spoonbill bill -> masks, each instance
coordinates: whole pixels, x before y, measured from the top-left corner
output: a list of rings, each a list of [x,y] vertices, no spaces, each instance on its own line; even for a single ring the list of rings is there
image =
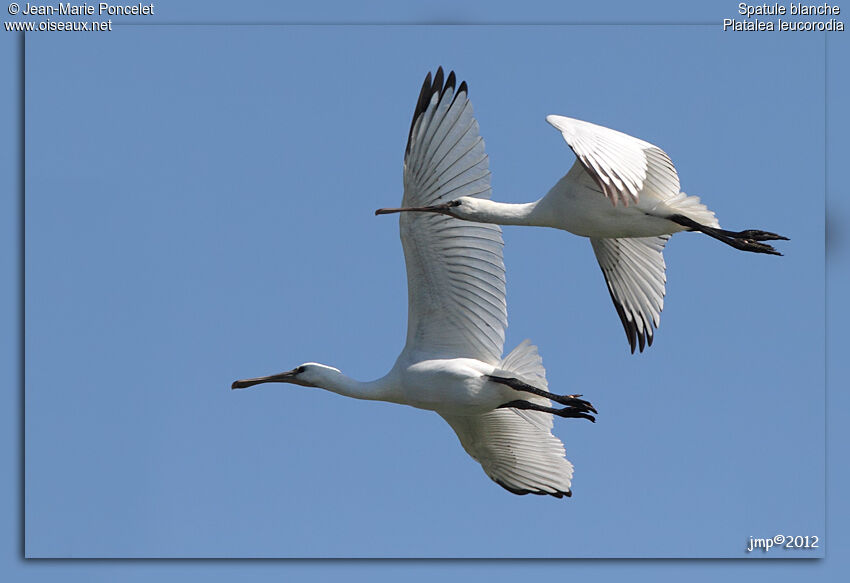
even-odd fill
[[[760,230],[729,231],[721,229],[714,213],[701,203],[699,197],[681,193],[678,174],[669,156],[657,146],[612,129],[559,115],[548,115],[546,121],[559,130],[577,158],[570,170],[540,199],[531,203],[509,204],[464,195],[432,205],[407,205],[403,208],[377,209],[376,214],[410,211],[432,212],[479,223],[552,227],[589,238],[606,281],[609,293],[625,330],[633,354],[637,344],[641,352],[652,343],[663,306],[666,278],[663,248],[672,234],[682,231],[698,231],[743,251],[782,255],[764,240],[788,240],[784,236]]]
[[[573,466],[566,458],[563,443],[552,434],[553,416],[593,420],[594,407],[578,395],[558,395],[549,392],[542,361],[535,347],[525,340],[503,359],[504,334],[507,323],[501,229],[495,225],[472,224],[441,214],[405,213],[400,216],[400,234],[406,262],[409,304],[407,342],[389,374],[373,382],[359,382],[324,364],[305,363],[288,372],[233,382],[232,389],[241,389],[263,383],[287,383],[320,388],[353,398],[394,402],[437,412],[452,426],[465,450],[480,463],[488,477],[512,493],[570,496]],[[413,117],[404,158],[404,206],[417,207],[441,204],[460,194],[475,200],[491,196],[488,161],[464,82],[456,89],[454,71],[445,79],[440,67],[432,80],[430,72],[425,79]]]

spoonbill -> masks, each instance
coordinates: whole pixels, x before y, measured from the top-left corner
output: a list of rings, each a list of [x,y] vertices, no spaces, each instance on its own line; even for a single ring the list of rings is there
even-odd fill
[[[760,230],[729,231],[721,229],[714,213],[701,203],[699,197],[681,193],[678,174],[669,156],[657,146],[615,130],[564,116],[548,115],[546,121],[560,131],[577,158],[570,170],[544,196],[535,202],[516,204],[503,203],[467,196],[453,196],[453,200],[430,205],[408,205],[403,208],[377,209],[376,214],[410,211],[432,212],[479,223],[552,227],[589,238],[606,281],[609,293],[625,330],[632,354],[637,344],[641,352],[652,343],[663,306],[666,278],[663,248],[672,234],[682,231],[699,231],[739,250],[776,255],[782,255],[764,240],[788,240],[784,236]]]
[[[572,464],[566,459],[563,443],[552,434],[553,416],[593,420],[594,407],[578,395],[558,395],[549,392],[542,362],[535,346],[526,340],[501,359],[507,322],[501,229],[496,225],[471,224],[440,214],[404,214],[400,216],[400,234],[406,262],[409,303],[407,341],[389,374],[372,382],[359,382],[326,365],[309,362],[277,375],[234,381],[232,389],[241,389],[262,383],[278,382],[320,388],[348,397],[397,403],[437,412],[452,426],[465,450],[476,460],[491,479],[514,494],[548,494],[559,498],[571,495]],[[456,75],[451,71],[446,81],[441,67],[432,78],[430,72],[425,79],[412,120],[404,160],[404,206],[438,205],[459,193],[477,200],[491,195],[488,160],[464,82],[455,90]]]

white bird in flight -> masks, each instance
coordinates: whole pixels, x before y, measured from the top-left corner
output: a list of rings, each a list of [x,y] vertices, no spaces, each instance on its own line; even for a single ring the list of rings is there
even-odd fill
[[[453,194],[453,200],[433,205],[407,205],[403,208],[377,209],[376,214],[406,211],[425,211],[481,223],[553,227],[589,238],[633,353],[637,344],[641,351],[653,342],[654,329],[659,326],[666,280],[663,250],[670,236],[680,231],[699,231],[740,250],[781,255],[763,240],[788,240],[783,236],[759,230],[729,231],[721,229],[715,215],[696,197],[681,192],[678,175],[668,155],[656,146],[618,131],[568,117],[549,115],[545,120],[560,131],[577,158],[569,172],[558,181],[543,198],[531,203],[511,204]]]
[[[507,323],[501,229],[497,226],[463,222],[442,214],[405,213],[400,216],[400,234],[407,267],[409,307],[407,341],[389,374],[372,382],[359,382],[342,374],[337,368],[315,363],[305,363],[285,373],[233,382],[232,389],[241,389],[261,383],[277,382],[322,388],[348,397],[392,402],[438,412],[455,431],[464,449],[480,464],[491,479],[514,494],[548,494],[559,498],[571,495],[572,464],[566,459],[563,443],[551,433],[554,415],[593,420],[594,407],[578,395],[558,395],[549,393],[542,361],[535,347],[525,340],[503,359],[504,334]],[[488,161],[464,82],[456,89],[454,71],[445,81],[441,67],[432,79],[427,75],[414,113],[404,159],[404,206],[438,205],[460,195],[479,201],[491,195]],[[553,400],[562,407],[551,407]]]

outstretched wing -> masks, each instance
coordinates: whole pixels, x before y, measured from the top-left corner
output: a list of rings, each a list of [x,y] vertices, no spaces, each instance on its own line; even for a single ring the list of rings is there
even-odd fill
[[[495,225],[473,223],[434,213],[405,212],[400,214],[400,233],[407,267],[409,308],[407,341],[403,354],[413,359],[469,357],[496,365],[500,360],[507,323],[501,229]],[[430,206],[462,196],[489,198],[491,192],[487,157],[464,82],[456,89],[453,71],[445,81],[440,67],[432,82],[430,72],[424,82],[412,121],[404,162],[404,207]]]
[[[557,115],[549,115],[545,120],[562,133],[563,138],[576,155],[577,161],[594,179],[615,206],[620,202],[627,206],[630,202],[637,203],[641,196],[649,196],[664,200],[678,195],[680,186],[678,175],[672,162],[665,152],[652,144],[617,131],[587,122]]]
[[[566,459],[563,443],[551,433],[554,416],[543,412],[507,408],[494,410],[481,415],[463,416],[442,415],[455,431],[468,454],[480,463],[486,474],[498,484],[515,494],[548,494],[556,497],[571,496],[571,481],[574,466]],[[527,382],[540,389],[548,390],[545,369],[536,347],[526,339],[501,361],[498,370]],[[545,406],[551,406],[549,399],[529,395],[527,400]]]
[[[666,278],[663,251],[669,235],[640,238],[591,238],[590,240],[603,273],[612,299],[623,325],[633,353],[637,342],[641,353],[646,344],[652,345],[654,330],[659,325],[665,291]]]
[[[542,423],[535,423],[525,416],[520,416],[514,409],[496,409],[485,414],[468,416],[443,416],[454,430],[467,453],[480,463],[486,474],[495,482],[514,494],[548,494],[556,497],[571,496],[570,490],[573,466],[565,457],[564,444]],[[540,415],[547,414],[528,412]]]

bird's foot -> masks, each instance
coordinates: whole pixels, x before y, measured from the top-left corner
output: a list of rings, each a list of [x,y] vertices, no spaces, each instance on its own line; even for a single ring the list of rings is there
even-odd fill
[[[565,407],[561,409],[555,409],[553,413],[554,414],[564,418],[583,418],[595,423],[595,417],[585,412],[581,409],[573,407]]]
[[[599,413],[590,402],[579,398],[582,394],[566,395],[557,395],[553,394],[551,399],[560,404],[565,405],[580,411],[586,412]]]
[[[738,234],[741,238],[748,239],[755,241],[780,240],[790,240],[786,237],[778,234],[759,230],[750,229],[739,232]]]
[[[768,244],[759,242],[757,239],[749,238],[731,237],[723,241],[737,249],[751,252],[768,254],[782,256],[782,253],[778,252],[774,247]]]

